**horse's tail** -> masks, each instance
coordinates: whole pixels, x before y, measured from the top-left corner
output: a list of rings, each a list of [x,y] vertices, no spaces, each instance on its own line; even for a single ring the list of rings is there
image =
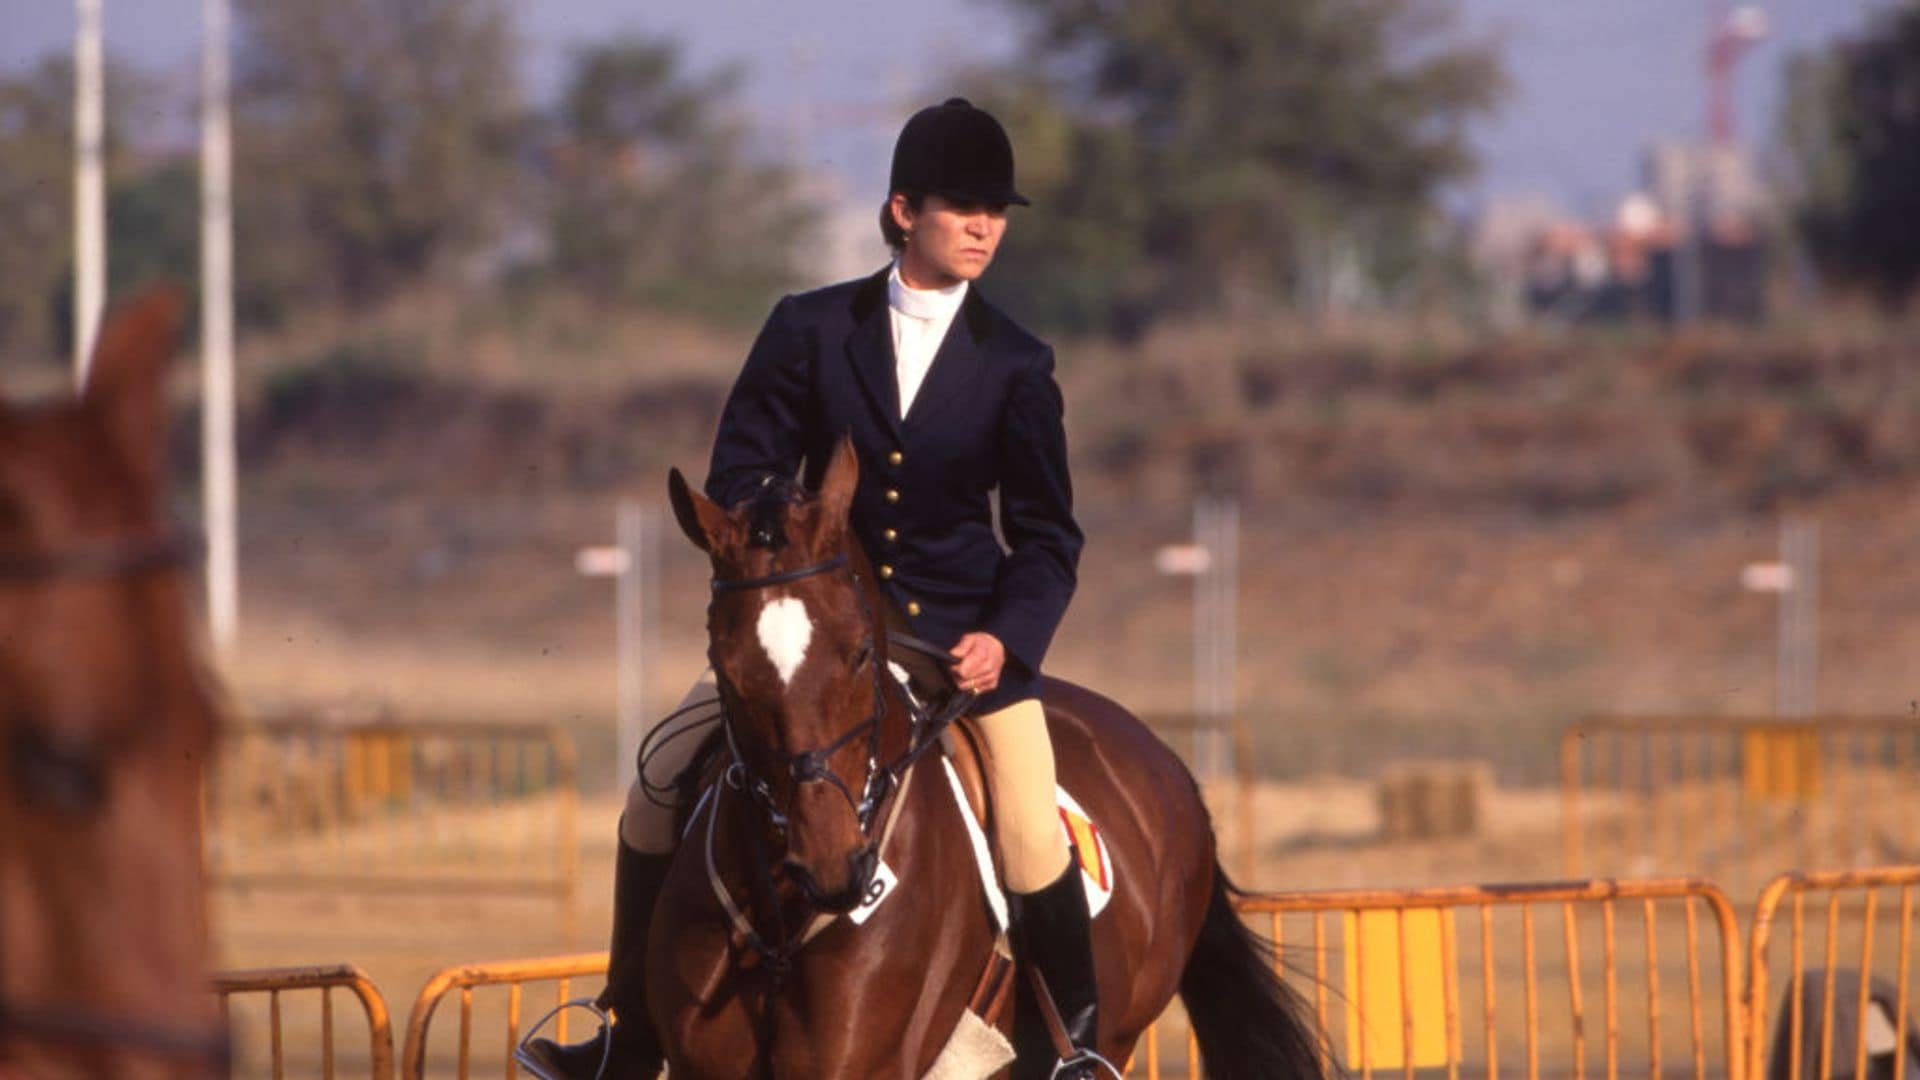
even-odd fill
[[[1203,1056],[1206,1075],[1212,1080],[1319,1078],[1326,1076],[1321,1057],[1322,1037],[1305,1000],[1283,982],[1271,964],[1272,946],[1240,920],[1232,899],[1242,893],[1216,862],[1212,892],[1204,923],[1182,974],[1180,993]]]

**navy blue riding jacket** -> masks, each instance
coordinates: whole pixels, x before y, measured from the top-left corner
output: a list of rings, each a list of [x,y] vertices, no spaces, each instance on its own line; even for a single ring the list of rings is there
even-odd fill
[[[901,411],[885,273],[781,299],[768,318],[725,405],[714,446],[705,493],[724,507],[746,500],[768,475],[791,479],[797,473],[815,491],[841,435],[851,433],[861,473],[851,510],[852,524],[885,589],[919,636],[947,648],[971,630],[992,633],[1009,653],[999,689],[980,701],[984,710],[1036,695],[1038,671],[1075,587],[1082,533],[1073,517],[1061,394],[1053,376],[1053,350],[992,306],[971,286],[904,420]],[[996,534],[991,496],[997,491],[1004,548]]]

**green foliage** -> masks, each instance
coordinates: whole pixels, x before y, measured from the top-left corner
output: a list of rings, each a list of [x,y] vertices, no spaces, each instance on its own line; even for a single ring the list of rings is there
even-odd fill
[[[197,282],[199,274],[199,170],[191,160],[172,159],[156,162],[115,185],[108,209],[110,292],[123,296],[141,283],[161,278],[185,284]]]
[[[1866,33],[1821,52],[1798,56],[1791,65],[1781,123],[1782,143],[1791,161],[1798,189],[1794,221],[1818,265],[1837,282],[1873,289],[1891,307],[1906,301],[1920,282],[1920,3],[1908,2],[1882,13]]]
[[[278,295],[296,291],[363,304],[400,284],[452,268],[460,257],[481,253],[497,236],[512,192],[523,113],[514,76],[514,51],[509,15],[500,0],[240,0],[235,103],[236,172],[250,181],[236,187],[238,242],[248,275],[260,272]]]
[[[745,132],[725,111],[740,78],[733,68],[700,79],[686,73],[678,47],[658,39],[631,37],[583,47],[576,54],[553,130],[552,269],[559,280],[599,298],[716,313],[741,294],[758,296],[791,277],[790,257],[803,222],[792,177],[783,169],[755,161],[747,151]]]
[[[1052,325],[1134,332],[1165,313],[1220,308],[1257,309],[1288,300],[1313,309],[1331,295],[1333,277],[1349,265],[1379,294],[1405,283],[1426,247],[1436,193],[1471,170],[1466,125],[1491,107],[1505,84],[1492,47],[1453,40],[1447,0],[1272,0],[1257,5],[1217,0],[1001,0],[1025,18],[1029,49],[1010,71],[981,73],[977,93],[1007,117],[1022,156],[1021,182],[1037,206],[1015,223],[998,277],[1013,279],[1032,316]]]

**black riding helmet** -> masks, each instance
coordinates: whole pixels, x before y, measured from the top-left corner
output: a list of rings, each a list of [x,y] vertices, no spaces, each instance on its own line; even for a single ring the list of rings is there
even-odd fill
[[[921,110],[908,119],[899,136],[893,154],[889,191],[913,194],[934,194],[959,201],[998,205],[1030,205],[1030,201],[1015,189],[1012,146],[1003,128],[992,115],[958,96]]]

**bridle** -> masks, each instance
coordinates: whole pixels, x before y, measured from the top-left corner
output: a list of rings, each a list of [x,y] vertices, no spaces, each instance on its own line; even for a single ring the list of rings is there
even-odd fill
[[[158,1024],[131,1017],[74,1013],[68,1010],[22,1004],[0,997],[0,1037],[87,1046],[104,1046],[163,1058],[202,1063],[216,1075],[227,1075],[231,1060],[230,1039],[224,1026],[210,1030]],[[0,589],[26,587],[47,583],[121,578],[159,570],[181,569],[196,557],[201,547],[197,534],[181,529],[168,529],[116,540],[87,542],[56,551],[0,552]],[[105,776],[110,750],[90,745],[72,745],[28,724],[15,727],[8,733],[9,787],[30,807],[48,808],[73,817],[96,812],[107,797]]]
[[[859,598],[868,636],[860,651],[871,669],[872,703],[867,715],[824,746],[795,753],[783,753],[748,735],[743,738],[762,757],[774,761],[793,787],[787,806],[802,786],[813,783],[828,783],[841,793],[856,814],[863,840],[872,845],[871,827],[877,810],[894,784],[895,773],[879,764],[879,739],[886,708],[881,662],[874,652],[872,629],[875,624],[857,573],[853,571],[844,552],[823,561],[787,571],[740,579],[714,579],[710,586],[715,597],[776,586],[845,569]],[[776,830],[785,833],[789,824],[788,809],[779,805],[766,778],[756,775],[741,751],[743,733],[736,730],[731,711],[723,708],[721,724],[734,758],[725,773],[730,786],[750,791]],[[866,773],[859,796],[827,765],[833,755],[864,734],[867,740]],[[742,698],[715,663],[716,678],[736,701]]]
[[[842,571],[847,572],[869,634],[857,652],[871,669],[872,705],[868,714],[823,746],[795,753],[783,753],[738,730],[725,699],[743,700],[716,661],[712,666],[722,690],[721,725],[734,760],[722,774],[728,786],[749,792],[775,830],[784,835],[790,823],[788,810],[802,785],[826,782],[838,790],[855,813],[862,843],[849,857],[857,868],[857,887],[870,877],[878,861],[879,838],[875,833],[881,810],[916,761],[937,744],[943,730],[972,704],[974,694],[961,694],[937,713],[908,704],[911,721],[909,743],[899,756],[883,764],[879,757],[881,730],[887,711],[886,681],[890,678],[883,657],[875,649],[875,629],[879,624],[858,574],[844,551],[822,561],[797,568],[753,577],[712,580],[714,598],[787,584],[815,576]],[[863,735],[867,738],[866,772],[859,795],[827,765],[832,756]],[[774,763],[791,785],[787,808],[780,805],[767,778],[756,774],[742,750],[743,742]],[[809,902],[821,910],[833,910],[806,875],[798,881]],[[924,644],[908,639],[913,647],[927,648]]]

